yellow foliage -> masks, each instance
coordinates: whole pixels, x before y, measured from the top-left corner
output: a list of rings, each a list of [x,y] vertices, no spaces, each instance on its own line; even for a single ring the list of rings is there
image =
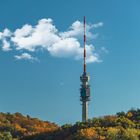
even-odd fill
[[[128,118],[130,118],[134,115],[130,112],[128,112],[127,115]]]
[[[26,129],[21,127],[19,124],[15,124],[16,131],[17,130],[22,132],[26,132],[27,130]]]
[[[97,134],[94,128],[88,128],[84,129],[81,129],[79,133],[80,136],[83,137],[87,137],[85,138],[91,139],[95,136],[97,135]]]
[[[117,134],[119,131],[120,130],[114,127],[109,127],[108,129],[107,127],[107,132],[110,133],[112,133]]]
[[[106,139],[105,136],[99,136],[99,140],[105,140]]]

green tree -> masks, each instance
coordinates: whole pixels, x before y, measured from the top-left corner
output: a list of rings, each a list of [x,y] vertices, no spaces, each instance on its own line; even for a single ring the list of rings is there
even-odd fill
[[[0,132],[0,140],[13,140],[12,136],[10,132]]]

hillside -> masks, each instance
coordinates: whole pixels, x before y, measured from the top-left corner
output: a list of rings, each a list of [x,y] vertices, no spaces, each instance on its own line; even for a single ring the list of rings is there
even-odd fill
[[[69,124],[66,124],[60,127],[53,123],[42,121],[36,118],[32,118],[28,116],[26,116],[26,117],[19,113],[12,114],[6,113],[8,114],[0,113],[0,140],[53,140],[139,140],[140,138],[140,109],[136,110],[132,109],[127,112],[120,112],[115,114],[117,115],[110,115],[102,117],[90,119],[87,123],[78,122],[73,125]]]
[[[40,133],[49,133],[59,129],[59,128],[56,124],[45,121],[42,121],[36,118],[31,118],[31,117],[27,115],[28,116],[23,116],[22,114],[18,113],[13,114],[7,113],[0,113],[0,140],[18,140],[28,136],[28,137],[31,136],[36,135]]]

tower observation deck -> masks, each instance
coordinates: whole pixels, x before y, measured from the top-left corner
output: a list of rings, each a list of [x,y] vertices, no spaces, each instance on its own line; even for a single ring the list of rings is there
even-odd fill
[[[82,103],[82,122],[87,122],[88,118],[88,102],[90,99],[90,85],[88,84],[89,80],[89,76],[87,76],[86,69],[86,19],[84,16],[84,50],[83,55],[84,59],[83,60],[83,73],[80,77],[81,82],[80,95],[80,100]]]

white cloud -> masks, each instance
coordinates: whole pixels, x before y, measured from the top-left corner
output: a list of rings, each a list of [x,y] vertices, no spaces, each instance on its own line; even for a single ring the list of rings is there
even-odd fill
[[[9,29],[5,28],[2,35],[4,37],[9,37],[13,34],[12,33]]]
[[[14,57],[18,60],[23,60],[21,59],[26,60],[37,60],[37,58],[33,57],[28,53],[23,53],[20,55],[15,55]]]
[[[60,32],[60,36],[64,38],[71,37],[83,37],[83,23],[79,21],[75,21],[70,27],[68,31],[62,32]],[[87,38],[96,38],[98,34],[93,34],[92,31],[93,28],[97,28],[103,26],[103,23],[101,22],[94,24],[86,24],[86,34]]]
[[[12,33],[9,29],[5,28],[3,32],[0,32],[0,39],[2,42],[2,50],[4,51],[8,51],[12,50],[10,46],[10,43],[7,39],[11,37]]]
[[[103,22],[98,22],[100,23],[93,24],[92,28],[93,27],[94,28],[98,28],[103,26],[104,25]]]
[[[69,30],[64,32],[60,32],[60,36],[64,38],[77,36],[82,35],[83,35],[83,25],[80,21],[76,21],[71,25],[73,26],[70,26]]]
[[[64,57],[76,56],[77,55],[80,48],[80,43],[76,40],[78,39],[72,38],[63,38],[65,39],[61,39],[57,42],[52,45],[52,47],[48,48],[48,50],[53,56]]]
[[[100,58],[99,60],[99,55],[95,52],[95,48],[91,43],[90,45],[86,45],[86,62],[88,63],[97,62],[101,62]],[[83,58],[83,53],[84,49],[82,48],[81,47],[78,51],[78,55],[76,57],[77,61],[78,60]]]
[[[31,26],[30,27],[26,25],[22,27],[22,28],[15,31],[14,35],[15,36],[10,39],[15,43],[16,47],[17,45],[16,49],[19,50],[23,49],[31,51],[35,51],[38,48],[47,48],[49,47],[57,41],[59,40],[59,38],[57,34],[56,35],[57,30],[53,24],[51,19],[43,19],[38,22],[38,23],[35,27]],[[29,36],[25,36],[25,34],[27,35]],[[19,35],[20,33],[20,37]]]
[[[42,19],[40,20],[39,20],[37,25],[33,26],[28,24],[23,25],[22,27],[17,29],[13,32],[6,28],[3,32],[0,32],[0,40],[2,40],[3,44],[3,50],[10,50],[10,44],[14,44],[15,45],[11,47],[16,51],[21,51],[19,50],[25,51],[29,51],[33,52],[37,50],[44,50],[49,52],[52,56],[59,57],[71,57],[77,60],[82,59],[83,53],[83,47],[81,47],[81,40],[83,37],[83,23],[79,21],[75,21],[69,28],[67,31],[60,32],[56,27],[53,22],[52,19]],[[88,44],[86,45],[87,51],[87,62],[99,62],[99,57],[96,53],[95,48],[92,44]],[[92,30],[93,28],[97,28],[103,26],[103,22],[100,22],[96,24],[87,24],[86,27],[86,31],[87,39],[92,39],[98,36],[98,34],[93,34]],[[15,55],[15,58],[19,60],[20,59],[28,59],[32,60],[35,58],[31,56],[31,55],[27,53],[23,53],[22,55]],[[9,41],[6,40],[11,40]]]
[[[0,41],[2,38],[2,34],[4,33],[0,32]]]
[[[102,60],[100,60],[98,55],[96,53],[93,55],[89,55],[89,58],[88,56],[86,62],[89,63],[96,62],[100,63],[98,62],[102,62]]]
[[[17,38],[26,37],[30,35],[32,31],[32,26],[27,24],[25,25],[20,29],[16,29],[16,32],[15,30],[14,34]]]
[[[99,62],[100,61],[99,58],[98,54],[95,52],[95,48],[91,43],[90,45],[86,45],[87,61],[86,59],[87,63],[95,62]]]
[[[3,39],[2,42],[3,45],[2,48],[3,51],[8,51],[12,50],[10,47],[10,43],[5,39]]]

